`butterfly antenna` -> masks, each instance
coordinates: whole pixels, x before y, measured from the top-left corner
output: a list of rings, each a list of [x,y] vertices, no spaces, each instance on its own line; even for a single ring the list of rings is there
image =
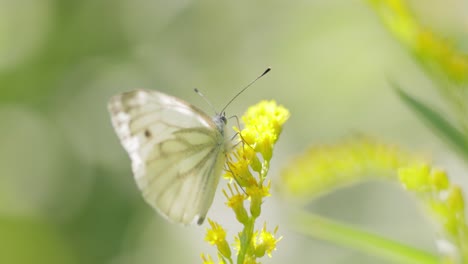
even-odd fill
[[[248,88],[253,84],[259,79],[268,73],[271,69],[269,66],[262,74],[257,77],[247,85],[232,98],[225,106],[221,111],[222,114],[226,108],[241,94]]]
[[[194,90],[199,96],[203,98],[204,101],[205,99],[205,101],[212,109],[216,114],[218,114],[216,110],[209,100],[207,99],[203,93],[200,93],[202,92],[197,89],[199,88],[194,88]]]

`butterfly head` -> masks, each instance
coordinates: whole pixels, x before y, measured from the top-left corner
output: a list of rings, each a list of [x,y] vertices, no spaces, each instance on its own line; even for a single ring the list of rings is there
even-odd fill
[[[223,113],[219,114],[219,117],[224,124],[225,126],[227,123],[227,119],[225,113],[226,112],[221,112]]]
[[[225,115],[225,112],[221,112],[223,113],[216,114],[213,118],[213,122],[215,123],[218,130],[224,132],[224,129],[227,123],[227,119]]]

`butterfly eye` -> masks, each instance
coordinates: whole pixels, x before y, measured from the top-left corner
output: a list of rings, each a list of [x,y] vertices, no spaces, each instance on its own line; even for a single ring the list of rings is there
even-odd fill
[[[225,115],[225,112],[223,112],[221,116],[222,117],[220,117],[224,124],[227,124],[227,119]]]

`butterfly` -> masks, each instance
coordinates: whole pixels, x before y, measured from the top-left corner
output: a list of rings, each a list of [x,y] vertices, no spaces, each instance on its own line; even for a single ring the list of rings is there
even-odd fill
[[[161,214],[173,222],[185,224],[197,223],[202,224],[213,201],[217,186],[225,164],[227,155],[232,146],[231,141],[226,135],[226,128],[227,121],[224,110],[235,98],[257,80],[268,72],[270,68],[254,80],[229,101],[221,112],[212,118],[198,108],[183,100],[158,91],[140,89],[122,93],[114,96],[109,100],[108,107],[112,124],[121,143],[130,156],[133,174],[138,187],[142,193],[144,200]]]

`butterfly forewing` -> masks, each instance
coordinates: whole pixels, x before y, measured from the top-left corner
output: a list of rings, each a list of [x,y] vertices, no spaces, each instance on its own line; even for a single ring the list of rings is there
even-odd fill
[[[179,222],[184,224],[193,222],[202,223],[213,200],[216,188],[225,160],[226,142],[224,132],[224,123],[216,122],[197,108],[179,99],[156,91],[140,90],[135,90],[114,96],[108,103],[113,125],[122,144],[129,154],[132,162],[132,169],[138,186],[147,202],[172,221]]]

